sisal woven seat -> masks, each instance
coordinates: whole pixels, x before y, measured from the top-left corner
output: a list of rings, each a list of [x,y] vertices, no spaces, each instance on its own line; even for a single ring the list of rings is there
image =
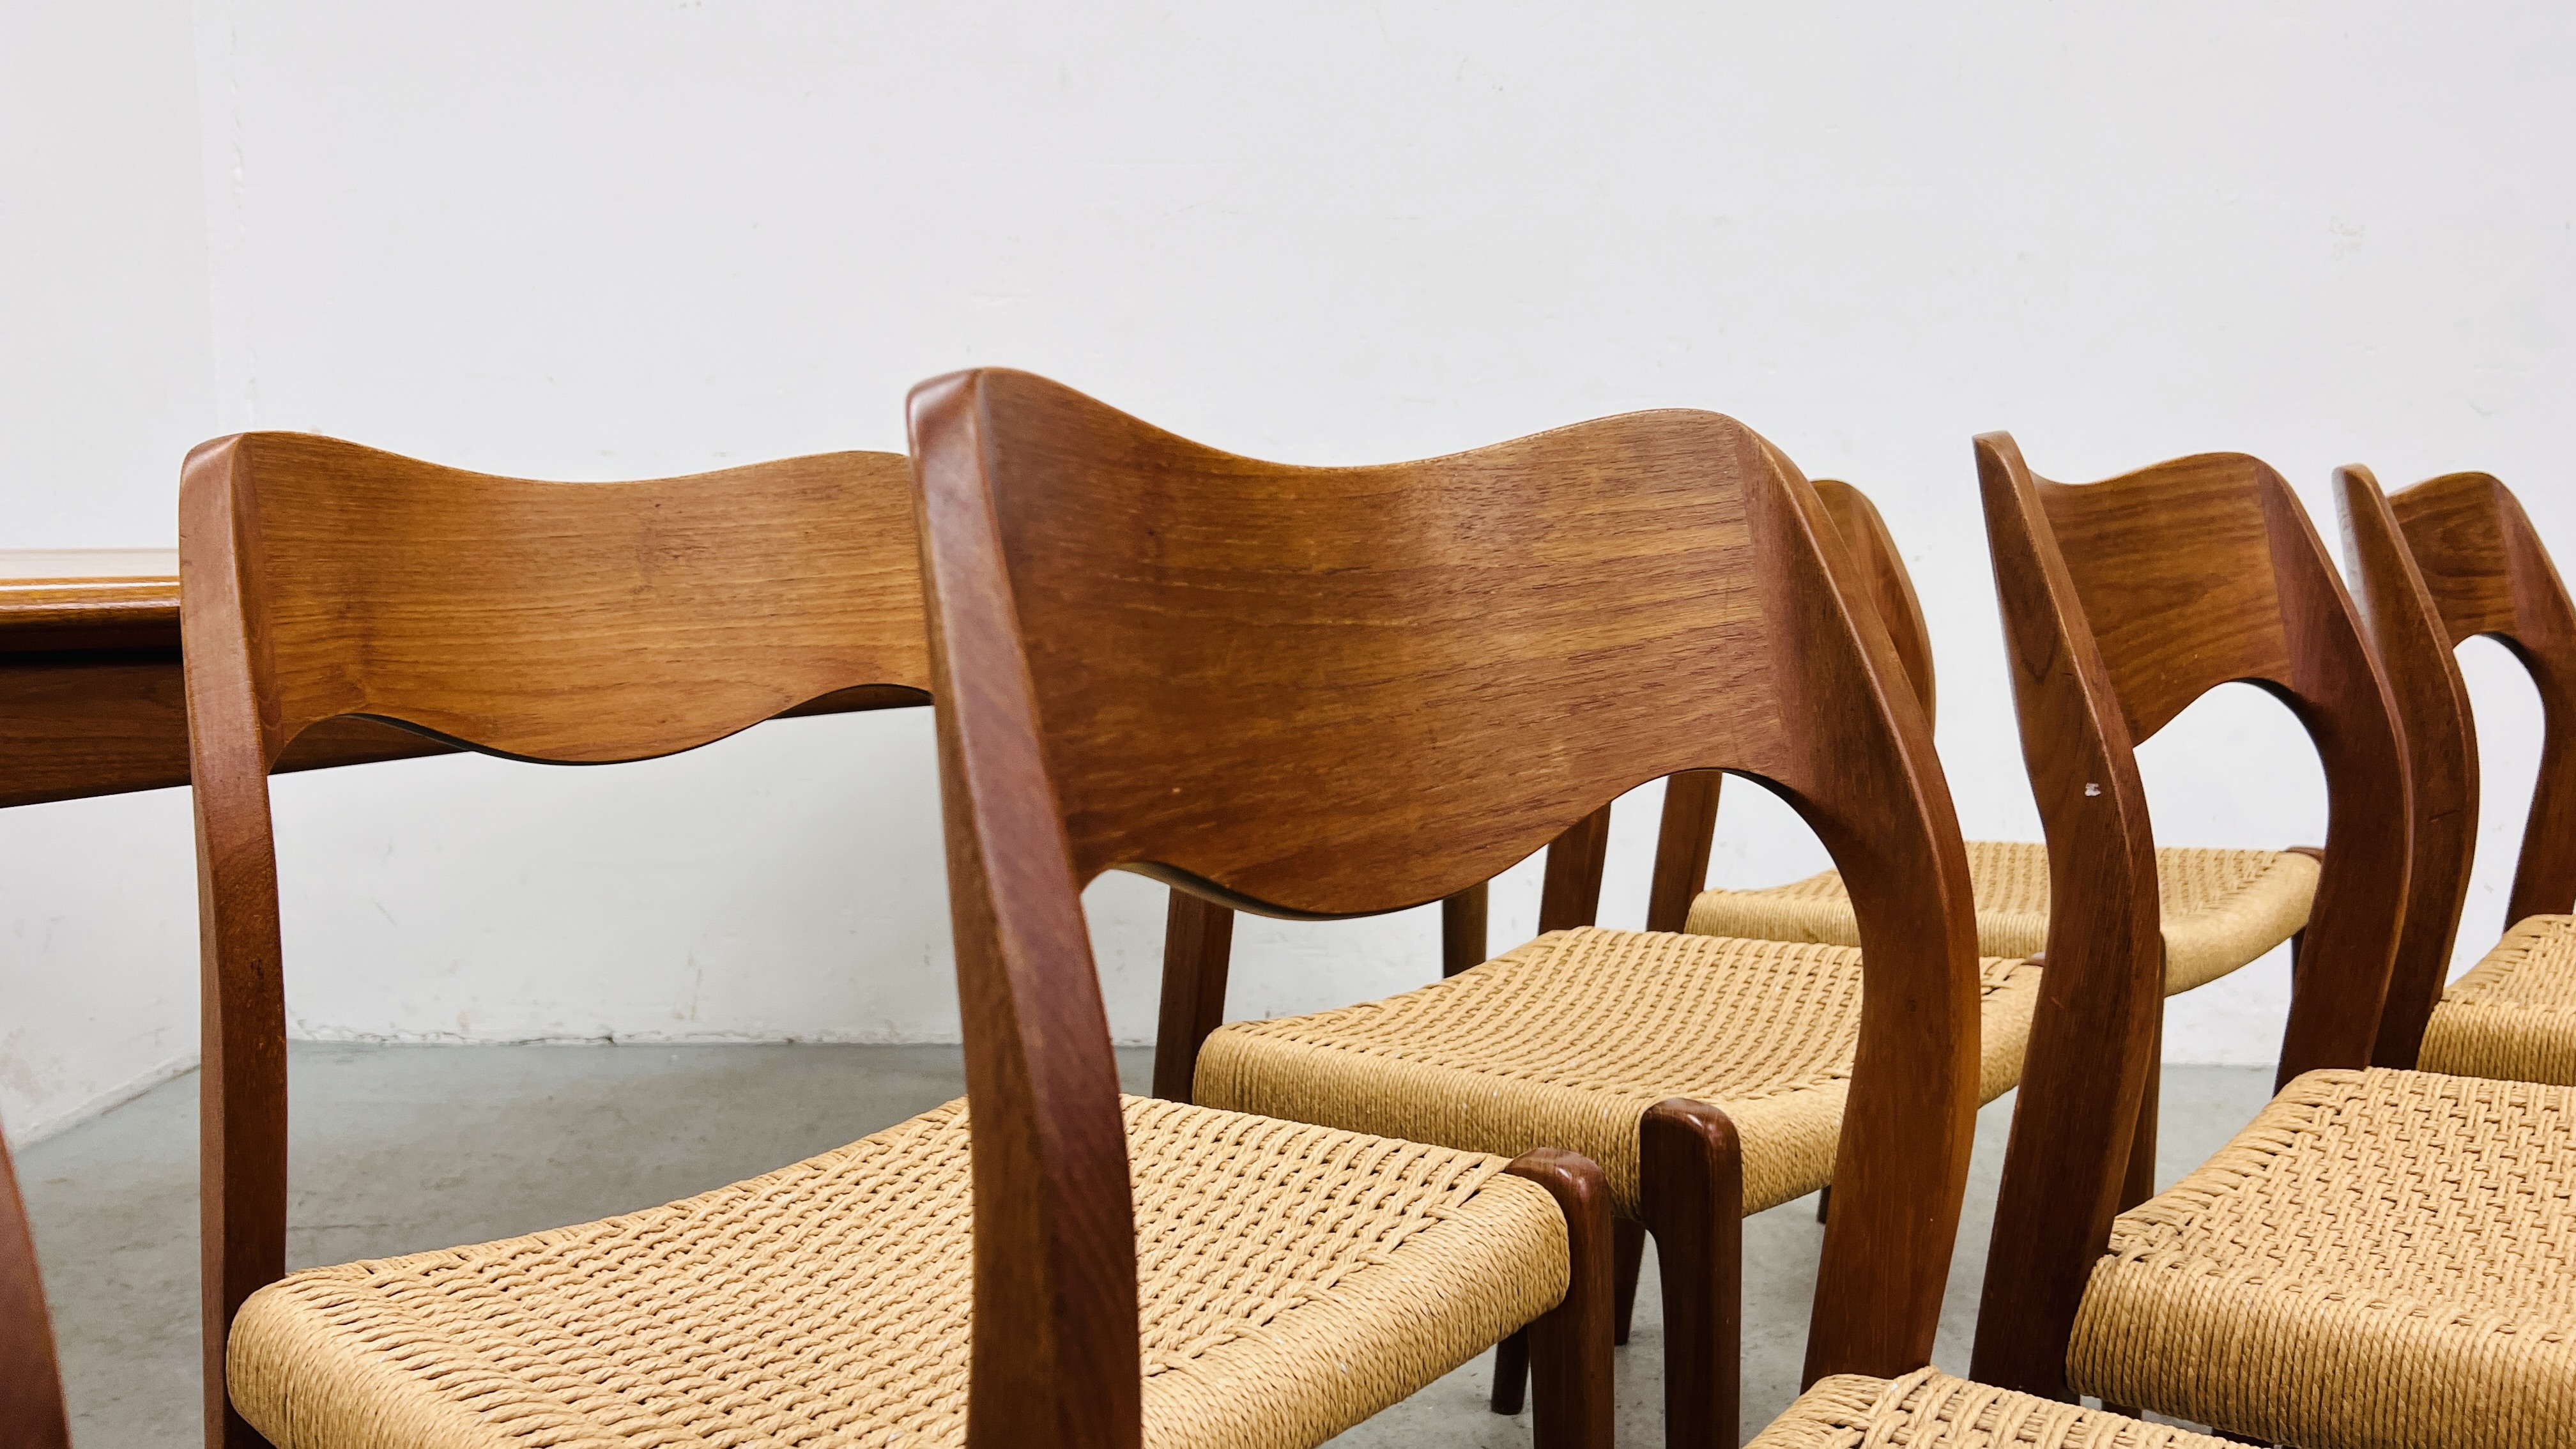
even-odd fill
[[[2576,915],[2536,915],[2518,922],[2472,970],[2447,986],[2430,1018],[2422,1040],[2418,1066],[2427,1071],[2576,1086]]]
[[[962,1100],[780,1171],[655,1209],[493,1243],[297,1272],[248,1299],[228,1340],[231,1395],[241,1414],[282,1449],[515,1449],[665,1445],[936,1446],[965,1440],[972,1280],[968,1136]],[[1144,1443],[1159,1446],[1311,1446],[1405,1397],[1556,1304],[1567,1290],[1566,1220],[1544,1187],[1505,1173],[1502,1159],[1132,1097],[1124,1102],[1135,1200],[1142,1335]]]
[[[1752,1214],[1830,1183],[1861,1012],[1861,952],[1848,947],[1585,928],[1548,934],[1470,970],[1412,992],[1325,1013],[1224,1026],[1208,1038],[1199,1056],[1194,1095],[1211,1106],[1510,1155],[1545,1143],[1580,1152],[1601,1164],[1620,1212],[1639,1211],[1641,1119],[1656,1102],[1679,1096],[1714,1103],[1733,1119],[1743,1144],[1743,1211]],[[1993,1100],[2018,1081],[2041,971],[2023,959],[1983,961],[1982,1100]]]
[[[2375,1069],[2308,1072],[2292,1081],[2232,1144],[2169,1191],[2120,1216],[2087,1288],[2065,1361],[2072,1389],[2283,1442],[2368,1446],[2520,1446],[2576,1443],[2576,1217],[2565,1185],[2576,1177],[2576,1091],[2522,1082]]]
[[[1822,1378],[1749,1443],[1747,1449],[1976,1449],[2224,1449],[2227,1440],[1972,1382],[1925,1368],[1890,1381],[1855,1374]]]
[[[2166,847],[2155,852],[2167,957],[2167,994],[2178,994],[2216,980],[2265,954],[2305,926],[2320,871],[2315,858],[2297,852]],[[1751,891],[1709,890],[1695,898],[1684,930],[1698,934],[1858,945],[1857,924],[1838,872],[1829,871],[1783,886]],[[2023,958],[2045,950],[2051,906],[2047,847],[2037,842],[1970,842],[1966,845],[1982,955]]]

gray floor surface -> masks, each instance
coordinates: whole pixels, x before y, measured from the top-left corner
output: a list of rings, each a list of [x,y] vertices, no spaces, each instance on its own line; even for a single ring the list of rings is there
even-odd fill
[[[296,1044],[291,1059],[290,1268],[476,1242],[605,1216],[708,1190],[841,1144],[960,1094],[960,1052],[940,1046],[371,1046]],[[126,1449],[192,1443],[200,1432],[196,1248],[196,1080],[193,1073],[25,1151],[19,1160],[67,1376],[77,1449]],[[1795,1396],[1820,1235],[1810,1197],[1746,1222],[1744,1426],[1748,1436]],[[1487,1412],[1488,1354],[1335,1441],[1336,1445],[1463,1449],[1527,1445],[1529,1422]],[[2220,1146],[2269,1099],[2269,1068],[2168,1067],[2161,1103],[2160,1183],[2170,1183]],[[1935,1362],[1965,1369],[2011,1096],[1984,1109]],[[1660,1443],[1660,1311],[1650,1258],[1631,1344],[1620,1352],[1621,1444]],[[1148,1051],[1121,1052],[1122,1076],[1140,1092],[1150,1075]]]

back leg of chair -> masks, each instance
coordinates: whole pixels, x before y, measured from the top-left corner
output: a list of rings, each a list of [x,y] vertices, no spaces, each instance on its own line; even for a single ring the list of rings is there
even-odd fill
[[[1705,886],[1724,774],[1719,770],[1694,770],[1667,776],[1645,928],[1651,932],[1680,932],[1685,928],[1692,903]],[[1644,1224],[1623,1219],[1617,1223],[1617,1344],[1629,1342],[1646,1232]]]
[[[1629,1342],[1636,1298],[1641,1277],[1643,1252],[1647,1236],[1645,1225],[1637,1220],[1621,1217],[1614,1221],[1615,1294],[1615,1323],[1614,1344],[1624,1346]]]
[[[1169,892],[1161,998],[1153,1073],[1153,1095],[1168,1101],[1192,1102],[1197,1055],[1208,1036],[1223,1024],[1234,917],[1234,911],[1176,887]]]
[[[1606,804],[1561,832],[1546,850],[1538,926],[1540,935],[1594,924],[1605,867],[1611,806]],[[1493,1412],[1508,1415],[1520,1413],[1531,1360],[1527,1329],[1506,1338],[1497,1347],[1496,1374],[1490,1402]],[[1633,1299],[1633,1285],[1624,1290]]]
[[[2153,1031],[2144,1086],[2117,1211],[2125,1212],[2154,1196],[2160,1105],[2162,1026],[2160,1019]]]

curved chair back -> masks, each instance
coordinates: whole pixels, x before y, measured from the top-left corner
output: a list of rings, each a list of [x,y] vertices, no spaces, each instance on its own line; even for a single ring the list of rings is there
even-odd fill
[[[33,1239],[5,1140],[0,1142],[0,1440],[17,1449],[71,1449],[67,1413]]]
[[[1928,721],[1936,715],[1936,679],[1927,623],[1915,587],[1902,555],[1880,513],[1861,489],[1839,479],[1816,480],[1814,487],[1856,567],[1863,592],[1879,613]]]
[[[2106,1242],[2163,1016],[2164,968],[2153,835],[2132,751],[2195,700],[2224,682],[2249,681],[2282,700],[2306,727],[2323,763],[2330,809],[2324,860],[2283,1041],[2280,1080],[2320,1067],[2359,1067],[2369,1060],[2405,900],[2409,866],[2407,780],[2395,707],[2354,605],[2295,495],[2273,469],[2244,454],[2199,454],[2086,486],[2054,484],[2031,473],[2008,434],[1984,434],[1975,445],[2025,757],[2048,841],[2053,901],[2045,971],[2001,1186],[1972,1374],[1981,1381],[2040,1393],[2062,1391],[2066,1339],[2090,1269]]]
[[[1812,485],[1851,560],[1859,592],[1877,612],[1929,725],[1935,714],[1936,678],[1927,624],[1908,569],[1881,515],[1861,489],[1841,480],[1821,479]],[[1721,795],[1721,773],[1691,770],[1667,778],[1649,887],[1646,926],[1649,931],[1679,932],[1685,928],[1694,899],[1705,889]],[[1606,810],[1570,833],[1574,838],[1551,845],[1541,929],[1593,923],[1597,910],[1608,824]],[[1454,943],[1444,939],[1448,975],[1483,960],[1482,909],[1478,910],[1471,939]]]
[[[1880,618],[1928,725],[1935,714],[1936,680],[1928,629],[1909,571],[1881,515],[1861,489],[1841,480],[1821,479],[1812,485],[1851,560],[1858,589]],[[1687,922],[1693,900],[1705,889],[1723,777],[1712,770],[1677,773],[1667,780],[1650,883],[1646,925],[1652,931],[1681,931]],[[1552,846],[1548,862],[1550,886],[1560,886],[1560,925],[1591,924],[1596,913],[1607,832],[1607,813],[1586,824],[1589,875],[1569,891],[1559,884],[1573,878],[1560,864],[1558,847]],[[1467,951],[1452,951],[1452,972],[1476,961],[1460,961]],[[1477,931],[1475,959],[1481,961],[1481,921]]]
[[[1922,713],[1811,487],[1752,431],[1713,413],[1665,412],[1606,419],[1450,457],[1380,467],[1312,468],[1259,462],[1196,445],[1028,374],[979,370],[921,384],[910,401],[938,692],[951,882],[975,1135],[976,1376],[1037,1425],[1108,1424],[1097,1443],[1132,1442],[1137,1378],[1132,1230],[1113,1060],[1078,893],[1103,869],[1131,868],[1240,909],[1316,919],[1412,908],[1487,879],[1643,779],[1720,766],[1762,779],[1806,816],[1850,875],[1869,963],[1868,996],[1810,1345],[1809,1372],[1890,1371],[1928,1356],[1965,1168],[1976,1085],[1977,989],[1965,856]]]
[[[267,774],[300,731],[337,716],[372,718],[487,753],[557,764],[632,760],[690,749],[809,703],[848,708],[925,703],[929,672],[904,459],[887,454],[828,454],[655,482],[563,484],[450,470],[315,435],[251,432],[202,445],[188,456],[181,487],[182,630],[198,840],[205,1007],[201,1089],[206,1384],[209,1443],[241,1449],[263,1442],[230,1408],[222,1373],[229,1324],[244,1298],[284,1274],[287,1164],[283,967]]]
[[[2354,466],[2336,472],[2348,545],[2369,619],[2403,717],[2414,778],[2415,864],[2406,924],[2375,1055],[2380,1065],[2412,1066],[2431,1011],[2443,988],[2474,856],[2479,783],[2474,721],[2454,650],[2473,636],[2497,638],[2528,670],[2544,709],[2544,747],[2506,914],[2507,923],[2576,909],[2576,608],[2526,513],[2508,488],[2488,473],[2451,473],[2385,496],[2368,469]]]

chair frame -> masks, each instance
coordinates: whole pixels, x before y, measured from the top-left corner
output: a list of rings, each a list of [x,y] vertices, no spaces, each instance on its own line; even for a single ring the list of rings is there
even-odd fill
[[[1855,567],[1861,588],[1885,626],[1907,682],[1918,699],[1927,727],[1936,721],[1937,687],[1927,622],[1903,557],[1877,508],[1861,489],[1839,479],[1818,479],[1812,485]],[[1719,772],[1685,772],[1667,778],[1650,888],[1646,930],[1677,933],[1685,928],[1692,902],[1705,889],[1723,777]]]
[[[902,457],[854,452],[793,459],[684,478],[614,483],[546,483],[461,472],[309,434],[250,433],[211,441],[188,455],[181,486],[182,624],[198,846],[204,1013],[201,1125],[206,1436],[210,1449],[255,1449],[267,1442],[230,1407],[224,1371],[230,1323],[246,1297],[285,1275],[287,1112],[283,957],[268,777],[287,745],[322,720],[358,716],[458,746],[530,762],[591,764],[648,758],[700,746],[782,713],[925,705],[929,675]]]
[[[2249,681],[2282,701],[2309,732],[2325,769],[2330,813],[2316,903],[2296,967],[2279,1077],[2368,1063],[2400,927],[2410,865],[2408,779],[2394,701],[2351,598],[2287,482],[2256,458],[2221,453],[2182,458],[2092,485],[2057,485],[2033,474],[2008,433],[1976,438],[1977,461],[2025,755],[2050,850],[2053,910],[2042,986],[2000,1188],[1971,1376],[1984,1384],[2063,1398],[2066,1348],[2088,1278],[2132,1183],[2165,1000],[2154,840],[2133,748],[2219,683]]]
[[[1170,1100],[1190,1101],[1198,1053],[1222,1020],[1234,912],[1175,887],[1167,923],[1162,1022],[1155,1061],[1155,1093]],[[1851,558],[1860,589],[1876,610],[1929,727],[1934,717],[1936,690],[1927,627],[1916,591],[1881,515],[1863,492],[1841,480],[1819,479],[1811,485]],[[1650,884],[1646,930],[1670,933],[1683,931],[1692,902],[1705,885],[1725,771],[1706,768],[1668,775]],[[1702,1192],[1712,1173],[1732,1173],[1732,1187],[1719,1185],[1705,1205],[1688,1207],[1684,1219],[1693,1222],[1731,1201],[1739,1210],[1695,1261],[1659,1254],[1664,1275],[1682,1281],[1725,1275],[1716,1291],[1717,1317],[1667,1325],[1710,1335],[1723,1347],[1705,1351],[1731,1357],[1740,1349],[1741,1182],[1740,1142],[1719,1151],[1726,1163],[1683,1174]],[[1607,805],[1571,825],[1545,848],[1538,933],[1596,925],[1612,807]],[[1442,976],[1453,976],[1487,960],[1488,881],[1442,899]],[[1614,1343],[1629,1342],[1648,1229],[1640,1220],[1614,1219]],[[1518,1334],[1501,1345],[1491,1402],[1496,1413],[1519,1413],[1528,1372],[1528,1343]],[[1675,1423],[1737,1422],[1727,1387],[1714,1384],[1669,1415]],[[1819,1194],[1818,1222],[1825,1222],[1830,1186]],[[1695,1343],[1685,1343],[1677,1361],[1701,1351]],[[1721,1129],[1695,1129],[1705,1141]],[[1676,1231],[1676,1241],[1701,1241]]]
[[[1821,480],[1815,485],[1865,573],[1911,680],[1920,692],[1927,719],[1934,718],[1936,676],[1927,624],[1903,556],[1880,514],[1861,489],[1837,480]],[[1705,887],[1708,843],[1714,829],[1718,802],[1714,778],[1701,790],[1684,793],[1679,776],[1669,784],[1649,917],[1650,929],[1683,930],[1693,901]],[[2128,1172],[2118,1207],[2124,1211],[2152,1196],[2161,1062],[2151,1053]],[[1633,1299],[1634,1270],[1628,1266],[1634,1251],[1622,1238],[1622,1303]],[[1819,1193],[1818,1220],[1825,1221],[1832,1193],[1830,1185]],[[2295,932],[2288,942],[2294,971],[2305,935]],[[2322,857],[2318,847],[2289,846],[2282,852]],[[1626,1341],[1626,1318],[1622,1312],[1621,1341]],[[1696,858],[1683,854],[1696,844]],[[2044,961],[2044,950],[2032,959]]]
[[[1806,1374],[1907,1371],[1928,1360],[1973,1136],[1979,996],[1964,851],[1919,704],[1816,494],[1786,460],[1732,419],[1678,411],[1606,419],[1446,458],[1362,469],[1292,468],[1203,449],[1031,375],[988,369],[924,382],[910,400],[950,829],[950,881],[976,1113],[977,1321],[1009,1330],[976,1340],[977,1371],[1009,1376],[1018,1422],[1066,1441],[1085,1414],[1068,1385],[1105,1397],[1133,1383],[1133,1283],[1125,1254],[1115,1074],[1078,891],[1102,870],[1133,868],[1221,908],[1311,920],[1374,914],[1445,900],[1452,929],[1481,913],[1475,885],[1552,840],[1543,926],[1596,889],[1603,804],[1642,779],[1729,768],[1782,793],[1848,867],[1869,953],[1869,1001],[1838,1159],[1846,1204],[1826,1233]],[[1667,1271],[1733,1272],[1733,1127],[1712,1106],[1669,1102],[1650,1115],[1642,1149]],[[1735,1303],[1678,1283],[1667,1431],[1685,1442],[1735,1442]],[[1501,578],[1492,529],[1545,538],[1547,555],[1511,558],[1552,580],[1649,577],[1674,608],[1549,612]],[[1210,914],[1196,903],[1172,908],[1189,1029],[1222,1016]],[[1653,664],[1651,712],[1600,664],[1578,677],[1567,653],[1593,649]],[[1730,645],[1658,635],[1675,608],[1706,614],[1724,599],[1737,608]],[[1704,581],[1726,517],[1747,560],[1713,587]],[[1515,642],[1508,676],[1490,662],[1496,637]],[[1949,1184],[1946,1204],[1907,1190],[1925,1180]],[[1343,629],[1336,608],[1385,627]]]
[[[1161,1024],[1156,1043],[1155,1096],[1188,1102],[1200,1048],[1224,1019],[1233,912],[1175,887],[1167,921]],[[1856,567],[1863,590],[1875,606],[1929,725],[1934,718],[1936,696],[1928,632],[1917,594],[1881,516],[1863,492],[1841,480],[1819,479],[1811,484]],[[1704,888],[1723,772],[1705,769],[1668,776],[1645,929],[1661,932],[1682,931],[1693,898]],[[1603,807],[1549,843],[1544,867],[1539,933],[1595,924],[1606,855],[1609,807]],[[1488,882],[1480,882],[1442,900],[1442,976],[1453,976],[1487,960]],[[1618,1223],[1622,1286],[1619,1339],[1624,1344],[1635,1282],[1633,1263],[1642,1246],[1641,1229],[1624,1218]]]
[[[2383,493],[2370,469],[2353,464],[2335,472],[2348,549],[2370,627],[2404,718],[2412,773],[2415,862],[2405,928],[2372,1061],[2379,1066],[2411,1068],[2445,984],[2475,855],[2480,779],[2474,717],[2455,649],[2474,636],[2494,637],[2527,669],[2545,714],[2543,750],[2506,912],[2507,926],[2532,916],[2576,911],[2576,608],[2535,528],[2511,491],[2489,473],[2445,474],[2391,495]]]
[[[68,1412],[31,1229],[5,1140],[0,1140],[0,1440],[18,1449],[71,1449]]]

